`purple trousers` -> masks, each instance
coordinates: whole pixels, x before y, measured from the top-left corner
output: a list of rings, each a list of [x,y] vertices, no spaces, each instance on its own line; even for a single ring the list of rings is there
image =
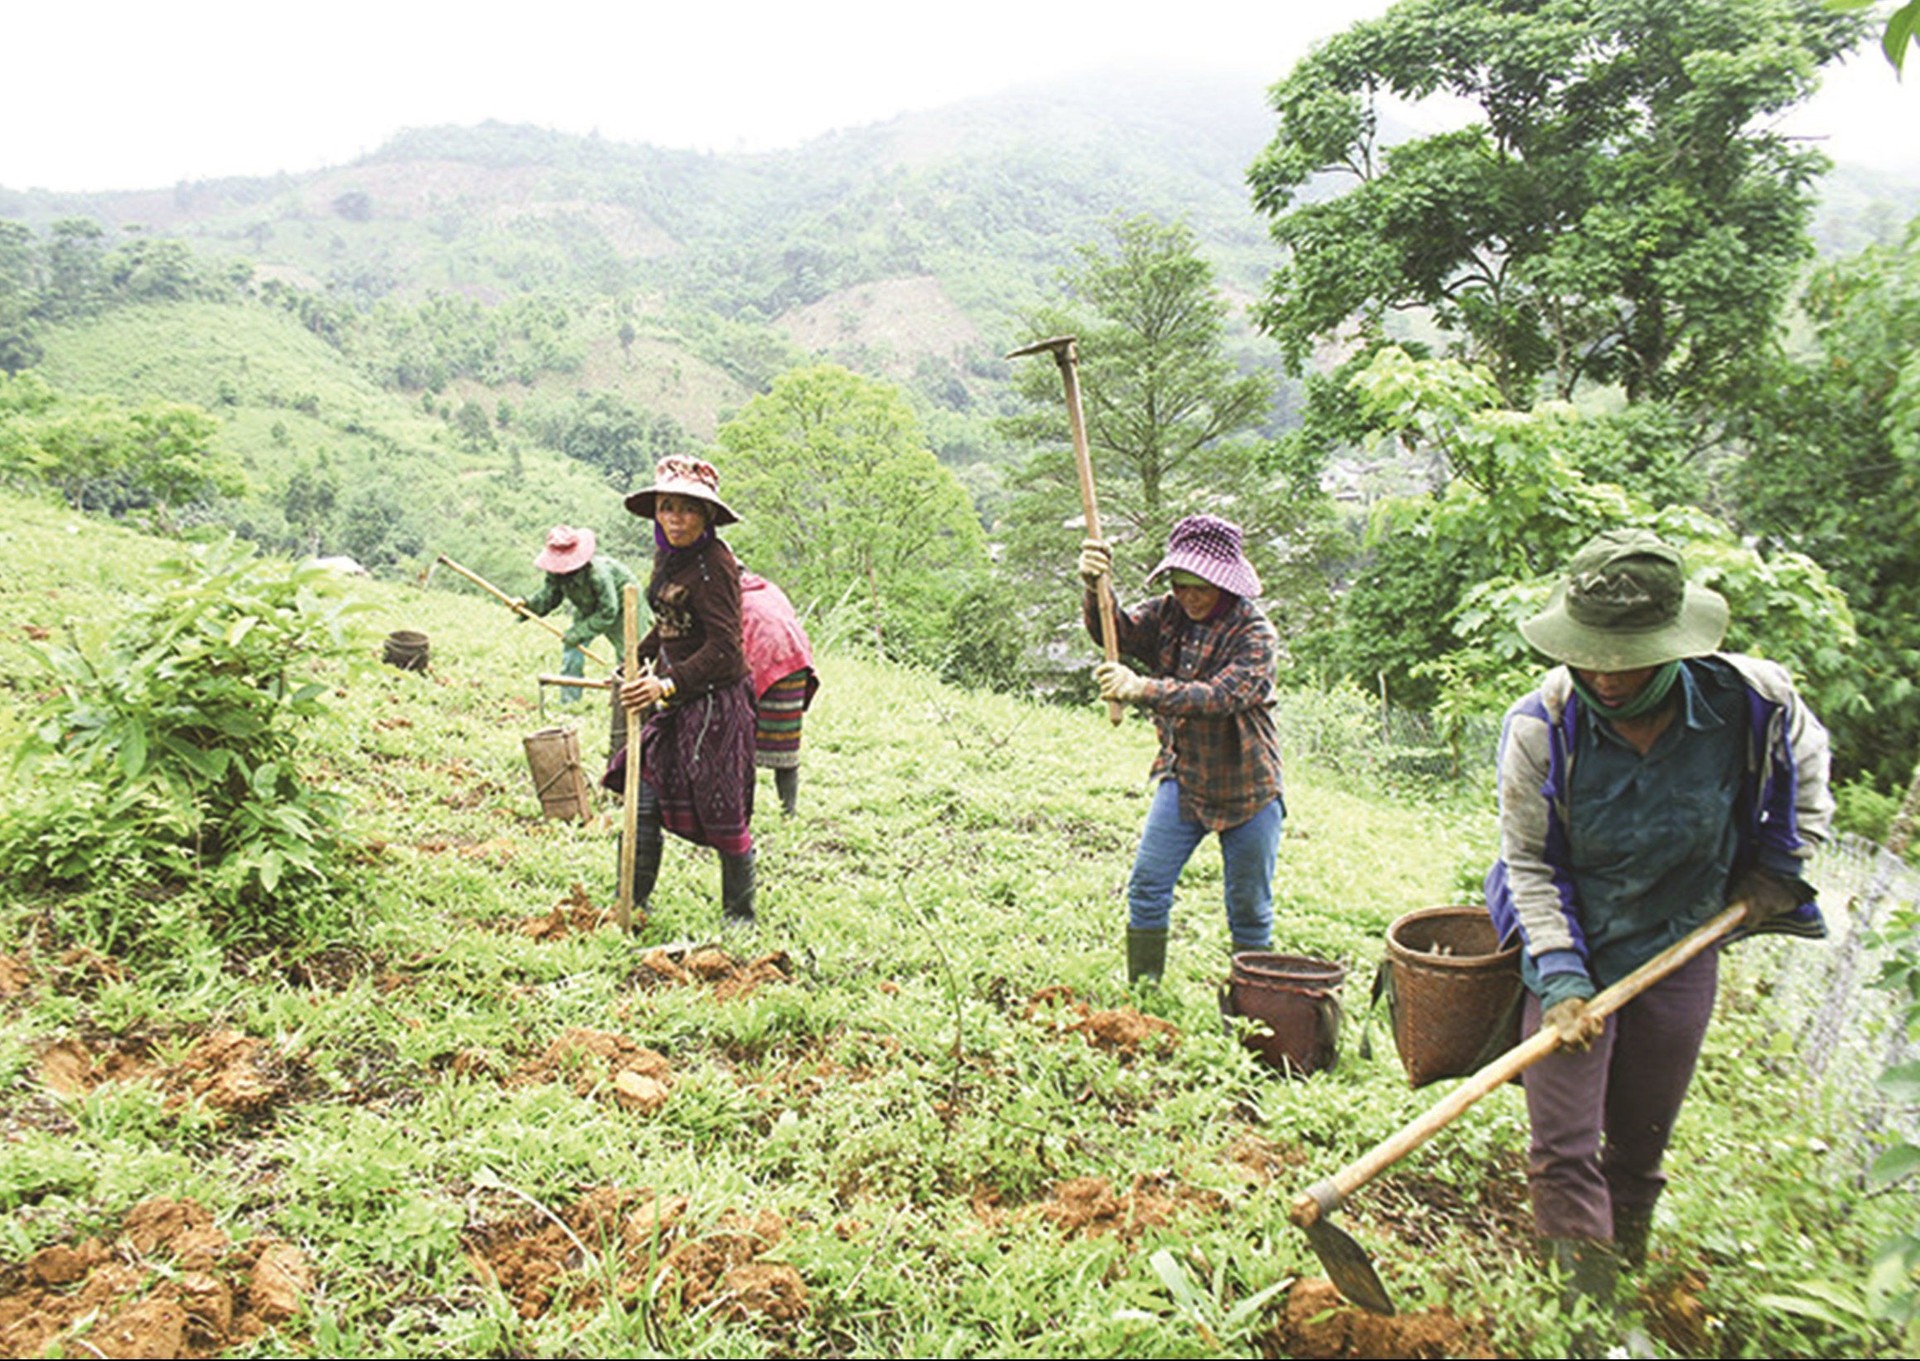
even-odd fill
[[[1708,950],[1609,1017],[1603,1034],[1584,1052],[1557,1051],[1528,1069],[1523,1077],[1531,1128],[1528,1176],[1536,1230],[1539,1237],[1613,1241],[1616,1210],[1650,1212],[1667,1180],[1660,1166],[1697,1060],[1716,996],[1718,951]],[[1537,996],[1527,995],[1523,1022],[1529,1035],[1540,1026],[1541,1010]]]

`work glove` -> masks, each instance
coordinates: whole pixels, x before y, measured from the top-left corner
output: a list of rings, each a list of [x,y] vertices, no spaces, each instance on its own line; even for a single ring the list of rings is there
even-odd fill
[[[1078,563],[1078,573],[1085,585],[1090,589],[1096,586],[1101,578],[1110,576],[1112,563],[1111,550],[1103,540],[1087,539],[1083,543]]]
[[[1542,1029],[1551,1028],[1558,1031],[1563,1048],[1586,1051],[1604,1027],[1604,1018],[1588,1015],[1587,1006],[1594,992],[1593,983],[1583,964],[1573,969],[1558,968],[1541,976],[1538,989],[1542,1008]],[[1548,967],[1555,967],[1554,952],[1543,958]]]
[[[1750,928],[1758,926],[1772,919],[1789,914],[1815,897],[1812,889],[1800,880],[1755,866],[1743,874],[1734,884],[1729,895],[1729,903],[1746,902],[1748,910],[1744,925]]]
[[[1147,681],[1124,664],[1116,661],[1105,661],[1096,666],[1093,673],[1103,700],[1137,704],[1147,697]]]
[[[1588,1012],[1589,998],[1575,996],[1566,998],[1550,1007],[1543,1014],[1543,1029],[1552,1028],[1558,1032],[1562,1049],[1586,1051],[1604,1030],[1605,1018]]]

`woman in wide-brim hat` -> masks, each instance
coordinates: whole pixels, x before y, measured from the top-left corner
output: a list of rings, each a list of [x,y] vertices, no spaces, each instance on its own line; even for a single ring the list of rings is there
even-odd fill
[[[1118,651],[1139,665],[1103,661],[1094,672],[1103,698],[1140,706],[1153,714],[1161,742],[1149,779],[1157,783],[1128,884],[1127,960],[1129,981],[1156,981],[1164,971],[1175,883],[1200,841],[1211,832],[1221,840],[1229,931],[1234,951],[1266,951],[1271,944],[1273,874],[1284,814],[1279,743],[1272,713],[1277,657],[1277,632],[1255,601],[1261,590],[1258,575],[1244,554],[1240,527],[1213,515],[1193,515],[1178,522],[1147,582],[1165,581],[1166,592],[1130,609],[1114,604]],[[1088,539],[1082,547],[1083,613],[1096,642],[1101,640],[1099,591],[1110,590],[1111,553],[1104,541]]]
[[[1520,625],[1526,639],[1559,664],[1506,715],[1499,759],[1501,854],[1487,877],[1487,900],[1501,937],[1521,940],[1527,1027],[1553,1026],[1563,1045],[1525,1074],[1530,1126],[1529,1180],[1537,1235],[1578,1293],[1609,1302],[1617,1269],[1643,1260],[1655,1202],[1664,1184],[1663,1157],[1701,1046],[1717,988],[1717,951],[1709,949],[1603,1020],[1587,1013],[1587,1001],[1736,900],[1748,904],[1745,928],[1819,937],[1826,930],[1800,871],[1831,820],[1826,734],[1778,664],[1718,650],[1728,624],[1728,605],[1718,594],[1687,581],[1680,551],[1645,529],[1601,533],[1575,554],[1544,611]]]
[[[717,470],[705,460],[678,455],[659,460],[652,485],[625,498],[629,511],[651,522],[655,553],[647,593],[654,626],[640,643],[639,658],[654,665],[638,677],[626,678],[616,693],[616,728],[623,709],[644,713],[634,883],[635,904],[644,906],[657,879],[665,831],[716,850],[720,856],[722,909],[728,923],[751,923],[755,913],[755,855],[751,830],[754,784],[755,699],[743,645],[740,567],[714,529],[738,518],[719,496]],[[626,752],[621,746],[603,782],[612,789],[624,788]]]

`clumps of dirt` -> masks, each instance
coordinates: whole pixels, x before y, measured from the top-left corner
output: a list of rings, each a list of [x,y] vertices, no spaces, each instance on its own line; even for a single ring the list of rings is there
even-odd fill
[[[1093,1237],[1108,1234],[1125,1241],[1135,1240],[1147,1229],[1164,1227],[1184,1208],[1194,1207],[1218,1214],[1229,1206],[1225,1197],[1214,1191],[1184,1185],[1165,1174],[1136,1174],[1128,1191],[1116,1192],[1105,1178],[1094,1176],[1069,1179],[1056,1184],[1052,1196],[1037,1206],[1038,1213],[1053,1223],[1065,1237]]]
[[[1180,1031],[1170,1022],[1127,1008],[1097,1011],[1077,999],[1071,987],[1051,984],[1034,993],[1028,1001],[1024,1017],[1060,1033],[1080,1033],[1090,1046],[1132,1057],[1147,1048],[1158,1052],[1179,1043]]]
[[[0,954],[0,1000],[10,999],[24,995],[33,982],[33,972],[25,961],[12,955]]]
[[[539,941],[555,941],[582,934],[592,934],[616,922],[617,914],[614,908],[596,908],[582,883],[574,882],[567,893],[546,912],[518,920],[510,927],[515,933]],[[635,911],[633,918],[634,929],[645,926],[645,912]]]
[[[256,1238],[236,1247],[203,1206],[159,1197],[133,1206],[111,1246],[91,1237],[77,1244],[54,1244],[37,1251],[21,1265],[0,1270],[0,1356],[39,1356],[54,1351],[115,1357],[211,1357],[244,1344],[297,1316],[314,1287],[312,1270],[298,1247],[274,1238]]]
[[[476,1273],[506,1293],[523,1319],[537,1319],[557,1309],[592,1309],[601,1303],[610,1280],[617,1299],[640,1300],[652,1295],[657,1280],[689,1309],[710,1309],[726,1320],[784,1325],[799,1321],[809,1309],[805,1284],[792,1265],[760,1260],[785,1237],[786,1225],[778,1215],[766,1211],[750,1218],[729,1210],[711,1230],[693,1236],[686,1231],[687,1197],[643,1190],[600,1187],[589,1191],[571,1206],[555,1213],[543,1207],[469,1232],[467,1254]]]
[[[92,1046],[75,1037],[55,1041],[40,1050],[40,1074],[47,1087],[63,1098],[79,1097],[106,1083],[154,1079],[167,1092],[170,1109],[196,1097],[223,1115],[256,1119],[293,1096],[303,1074],[298,1062],[264,1041],[230,1030],[216,1030],[200,1038],[179,1062],[170,1066],[159,1064],[146,1044],[138,1041]]]
[[[1227,1150],[1227,1158],[1250,1183],[1262,1187],[1269,1186],[1284,1176],[1292,1176],[1309,1162],[1309,1154],[1298,1146],[1281,1146],[1252,1133],[1242,1133]]]
[[[776,951],[745,962],[712,945],[694,948],[678,958],[664,946],[651,949],[642,954],[631,981],[645,987],[711,985],[713,1002],[720,1003],[749,995],[763,985],[792,982],[791,957],[784,951]]]
[[[1330,1358],[1379,1358],[1383,1361],[1435,1361],[1439,1358],[1495,1355],[1476,1339],[1474,1327],[1443,1308],[1390,1316],[1373,1315],[1345,1302],[1331,1282],[1317,1277],[1297,1280],[1288,1291],[1281,1321],[1263,1339],[1263,1353],[1312,1361]]]
[[[625,1036],[575,1026],[553,1041],[540,1057],[524,1064],[506,1079],[509,1086],[561,1082],[569,1084],[578,1096],[608,1093],[620,1107],[647,1115],[664,1105],[672,1090],[674,1075],[667,1058]]]

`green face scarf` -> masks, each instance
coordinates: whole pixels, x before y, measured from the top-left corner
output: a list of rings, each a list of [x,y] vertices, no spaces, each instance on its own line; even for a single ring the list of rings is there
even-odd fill
[[[1660,666],[1635,696],[1620,706],[1609,706],[1583,682],[1576,670],[1571,673],[1576,694],[1599,716],[1611,720],[1641,717],[1659,707],[1667,698],[1680,674],[1681,662],[1675,659]]]

